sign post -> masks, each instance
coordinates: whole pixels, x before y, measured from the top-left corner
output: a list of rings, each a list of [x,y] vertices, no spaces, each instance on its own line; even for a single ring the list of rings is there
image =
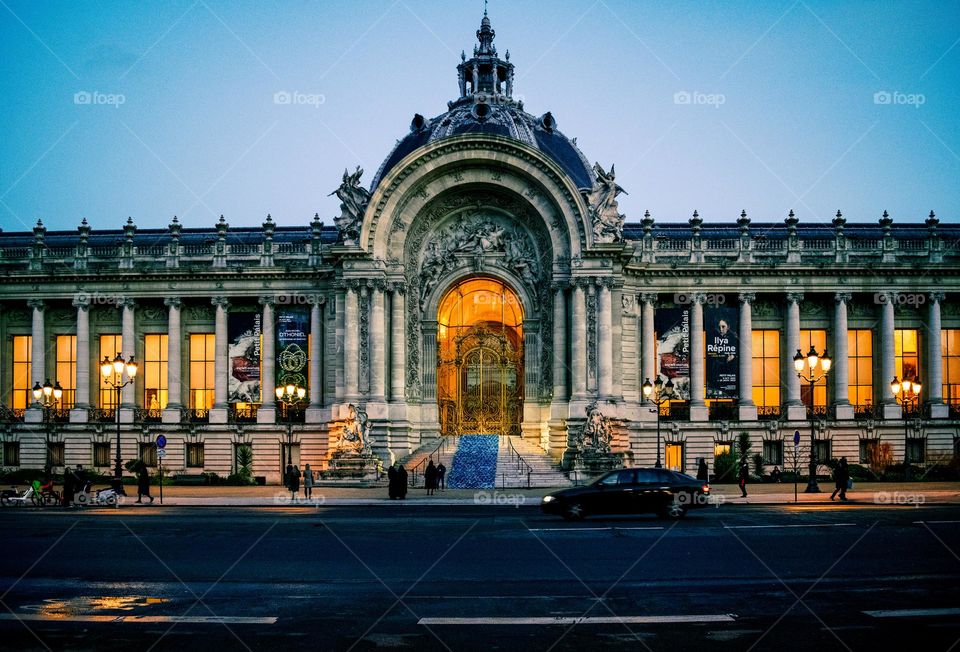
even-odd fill
[[[167,442],[166,437],[162,434],[157,436],[156,442],[158,461],[159,483],[159,492],[160,504],[163,505],[163,470],[162,463],[166,453],[165,447]]]

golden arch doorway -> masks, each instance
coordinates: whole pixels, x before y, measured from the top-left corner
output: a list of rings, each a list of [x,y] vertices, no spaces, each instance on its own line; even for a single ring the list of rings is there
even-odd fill
[[[516,294],[502,282],[487,278],[473,278],[460,283],[448,291],[442,300],[438,312],[437,353],[437,392],[441,433],[445,435],[478,434],[520,435],[523,395],[523,308]]]

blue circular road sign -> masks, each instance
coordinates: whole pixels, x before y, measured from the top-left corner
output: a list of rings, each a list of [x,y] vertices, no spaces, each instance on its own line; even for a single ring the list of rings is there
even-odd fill
[[[798,446],[800,442],[800,434],[799,430],[796,430],[794,434],[794,439],[793,437],[794,445]]]
[[[165,448],[167,441],[165,436],[161,434],[157,436],[156,442],[156,446],[160,449],[161,449]]]

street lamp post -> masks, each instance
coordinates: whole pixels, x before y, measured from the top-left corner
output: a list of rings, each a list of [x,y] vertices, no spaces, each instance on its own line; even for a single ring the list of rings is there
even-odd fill
[[[41,407],[43,411],[43,422],[45,434],[45,444],[46,452],[44,470],[45,479],[49,480],[52,469],[50,446],[50,428],[51,412],[61,399],[63,391],[61,386],[58,381],[53,386],[48,378],[42,386],[41,386],[38,380],[32,389],[33,396],[35,400]]]
[[[656,406],[657,442],[656,459],[655,468],[661,468],[661,446],[660,423],[660,409],[661,405],[669,402],[674,396],[674,386],[671,379],[668,379],[665,385],[659,376],[653,384],[648,377],[642,385],[642,390],[645,397],[654,402]]]
[[[287,438],[287,466],[292,465],[292,427],[293,425],[291,408],[304,400],[306,393],[306,388],[293,384],[288,384],[284,386],[279,386],[275,388],[277,400],[283,404],[286,418]]]
[[[825,349],[822,356],[818,354],[812,345],[805,357],[798,348],[793,359],[798,378],[809,383],[810,387],[810,423],[811,427],[810,442],[810,456],[808,484],[804,493],[820,493],[816,477],[817,466],[815,430],[815,416],[813,408],[814,398],[814,387],[817,382],[826,377],[832,365],[832,360]],[[818,374],[816,370],[818,363],[823,372]]]
[[[905,473],[908,480],[910,476],[910,461],[907,453],[908,449],[907,442],[909,438],[909,423],[907,417],[908,407],[919,401],[920,393],[922,389],[921,382],[915,377],[911,380],[905,378],[901,382],[895,375],[890,384],[891,391],[895,399],[901,406],[904,422],[905,446],[904,451]]]
[[[107,355],[103,358],[100,369],[105,384],[114,389],[116,397],[115,404],[116,438],[116,452],[113,485],[114,490],[120,495],[126,495],[122,485],[121,427],[120,416],[120,408],[123,388],[134,382],[139,367],[131,354],[129,360],[125,361],[119,351],[112,362]]]

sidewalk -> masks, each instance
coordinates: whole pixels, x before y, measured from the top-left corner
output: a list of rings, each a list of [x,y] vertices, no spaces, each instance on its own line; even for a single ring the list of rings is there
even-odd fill
[[[558,489],[451,489],[428,497],[423,489],[410,489],[405,501],[390,501],[385,484],[381,487],[314,487],[312,501],[305,500],[302,488],[295,503],[290,498],[290,492],[281,486],[249,487],[214,486],[208,487],[164,486],[164,506],[314,506],[411,504],[422,505],[494,505],[500,506],[537,505],[544,495]],[[910,506],[925,504],[960,504],[960,483],[931,482],[927,483],[858,483],[848,493],[848,504]],[[762,484],[748,485],[748,498],[742,498],[736,485],[713,485],[711,495],[719,504],[750,505],[793,504],[793,484]],[[829,499],[833,484],[820,483],[821,494],[803,494],[806,484],[798,484],[798,502],[802,504],[842,505],[839,500],[832,503]],[[127,486],[128,497],[124,504],[135,504],[135,487]],[[159,487],[153,486],[151,491],[155,499],[154,506],[159,506]]]

